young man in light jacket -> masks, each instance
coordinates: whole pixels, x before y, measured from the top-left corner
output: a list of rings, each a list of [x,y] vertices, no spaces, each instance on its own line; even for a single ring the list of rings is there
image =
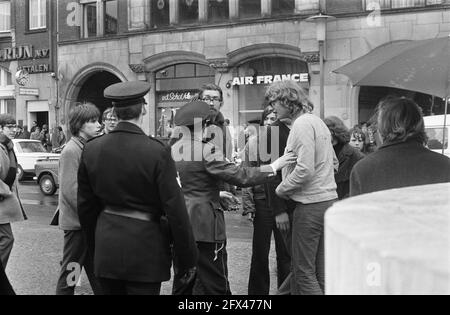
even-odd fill
[[[291,285],[291,294],[296,295],[321,295],[325,294],[324,281],[324,216],[326,211],[338,198],[334,176],[336,156],[332,144],[331,133],[323,121],[318,117],[311,114],[313,106],[303,89],[294,81],[276,82],[268,88],[266,96],[270,103],[274,107],[279,119],[291,118],[293,122],[292,129],[287,142],[286,152],[292,152],[298,156],[297,164],[286,167],[283,171],[283,181],[278,187],[276,192],[279,197],[296,202],[297,204],[294,214],[292,233],[292,267],[293,275]]]
[[[100,293],[100,288],[93,272],[93,258],[88,256],[87,245],[82,231],[78,214],[77,202],[78,182],[78,171],[84,146],[86,142],[96,136],[100,128],[99,119],[100,113],[95,105],[91,104],[80,104],[71,110],[69,117],[69,124],[72,137],[63,150],[60,158],[59,173],[60,182],[59,205],[59,228],[64,231],[64,243],[62,266],[56,290],[56,295],[74,295],[75,291],[75,287],[81,275],[82,268],[84,267],[95,295]]]
[[[14,153],[12,139],[15,133],[16,121],[14,117],[10,115],[0,115],[0,259],[5,269],[14,243],[13,233],[11,227],[11,223],[22,221],[26,218],[18,195],[16,174],[18,165],[16,157]]]

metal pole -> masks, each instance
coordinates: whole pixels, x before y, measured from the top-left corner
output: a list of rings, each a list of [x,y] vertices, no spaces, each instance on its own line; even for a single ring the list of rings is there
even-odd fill
[[[446,96],[445,107],[444,118],[443,135],[443,141],[442,143],[443,145],[442,153],[444,156],[445,152],[445,146],[446,136],[447,122],[448,104],[449,99],[450,95]]]
[[[325,82],[324,65],[324,43],[323,41],[319,41],[320,59],[320,118],[323,119],[325,118],[325,102],[324,98],[325,94],[324,87]]]

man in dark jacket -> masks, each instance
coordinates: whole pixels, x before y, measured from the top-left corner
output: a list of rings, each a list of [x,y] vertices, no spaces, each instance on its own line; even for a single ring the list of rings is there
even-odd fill
[[[225,219],[224,210],[220,203],[222,182],[243,187],[247,187],[265,183],[275,176],[277,171],[297,159],[293,156],[284,156],[270,165],[265,165],[261,167],[251,168],[240,167],[226,160],[220,148],[202,141],[203,131],[209,112],[208,104],[201,101],[187,104],[178,111],[174,121],[177,126],[184,126],[183,137],[172,148],[172,154],[175,159],[188,210],[199,252],[198,275],[193,291],[193,295],[227,295],[231,294],[228,280]],[[195,119],[198,119],[198,126]]]
[[[355,196],[380,191],[398,188],[450,182],[450,159],[446,156],[435,153],[426,148],[425,144],[427,139],[421,109],[414,101],[404,98],[390,98],[380,105],[378,117],[378,130],[384,143],[378,150],[356,164],[351,175],[350,188],[350,195]]]
[[[170,238],[173,238],[173,247],[177,258],[177,269],[191,278],[197,261],[197,252],[183,196],[177,180],[176,168],[169,149],[159,142],[145,135],[141,127],[146,110],[144,97],[150,89],[147,83],[127,82],[114,85],[104,90],[105,97],[113,100],[114,110],[119,120],[119,124],[113,132],[92,140],[86,144],[79,171],[78,209],[81,225],[86,235],[88,247],[91,253],[95,253],[94,267],[105,294],[160,295],[161,283],[170,280],[171,256]],[[171,232],[170,236],[165,218],[166,216]]]

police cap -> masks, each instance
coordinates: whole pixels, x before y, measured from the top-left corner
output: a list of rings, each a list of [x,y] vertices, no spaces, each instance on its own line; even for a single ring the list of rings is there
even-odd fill
[[[126,107],[145,103],[144,97],[150,90],[150,86],[147,82],[133,81],[131,82],[125,82],[112,85],[105,89],[104,93],[104,97],[111,100],[114,107]]]
[[[188,103],[178,110],[175,117],[174,122],[176,126],[193,126],[196,119],[203,121],[207,119],[211,113],[210,111],[210,107],[207,103],[200,101],[196,101],[194,102]]]

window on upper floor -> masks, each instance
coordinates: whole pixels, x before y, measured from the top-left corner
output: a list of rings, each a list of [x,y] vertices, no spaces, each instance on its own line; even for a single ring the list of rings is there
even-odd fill
[[[152,28],[159,28],[168,27],[170,24],[170,9],[169,0],[151,0],[151,24]]]
[[[443,4],[445,0],[365,0],[366,6],[366,10],[373,10],[375,4],[377,6],[379,5],[380,9],[396,9],[401,8],[422,7],[432,5]]]
[[[6,68],[0,67],[0,87],[14,86],[13,85],[12,76],[11,74]]]
[[[105,35],[114,35],[118,33],[118,0],[107,0],[109,1],[105,1],[104,6],[104,15],[103,13],[104,21],[104,31]]]
[[[217,22],[229,20],[229,0],[209,0],[208,3],[208,21],[215,22]]]
[[[295,13],[295,0],[272,0],[272,15],[284,15],[291,14]]]
[[[247,18],[254,18],[261,17],[261,0],[239,0],[239,12],[240,18],[246,19]]]
[[[9,32],[11,29],[11,8],[10,1],[0,1],[0,32]]]
[[[83,37],[86,38],[96,37],[97,35],[97,2],[95,1],[87,1],[82,3],[83,13],[83,28],[82,26],[83,33]]]
[[[144,29],[146,26],[146,4],[147,0],[128,0],[129,20],[129,29]]]
[[[29,0],[29,30],[45,29],[47,25],[47,0]]]
[[[182,25],[183,24],[195,23],[199,21],[199,5],[198,0],[178,0],[179,2],[179,21]]]

